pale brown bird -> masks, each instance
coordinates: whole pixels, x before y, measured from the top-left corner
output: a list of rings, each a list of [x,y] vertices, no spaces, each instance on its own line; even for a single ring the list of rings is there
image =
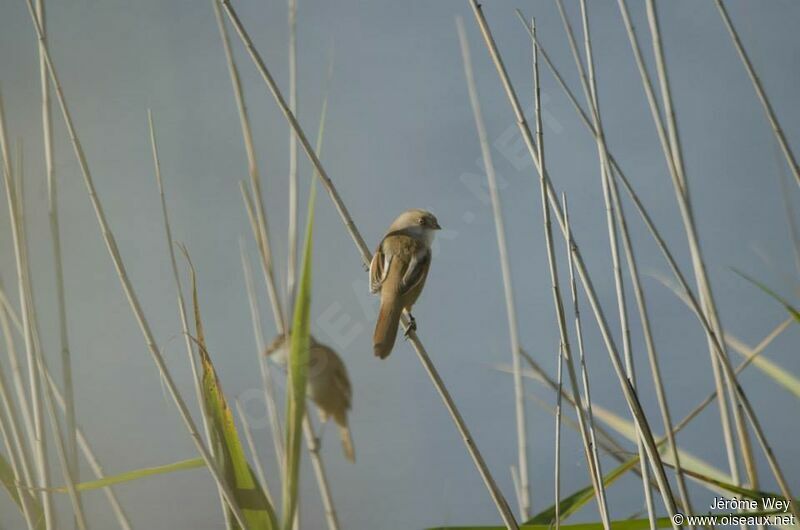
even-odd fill
[[[431,262],[431,247],[435,232],[441,228],[435,216],[427,211],[419,209],[411,209],[404,212],[394,220],[375,252],[369,268],[370,288],[371,293],[380,292],[380,308],[373,338],[374,354],[382,359],[387,357],[392,351],[396,338],[399,322],[403,309],[410,311],[423,289]],[[412,316],[411,321],[412,330],[417,328]]]
[[[307,395],[316,405],[322,422],[326,421],[330,416],[337,425],[345,456],[351,462],[355,462],[355,453],[351,435],[348,424],[348,412],[351,408],[352,390],[346,367],[340,357],[329,347],[316,341],[312,336],[310,340],[308,377],[307,384]],[[289,341],[285,335],[281,334],[267,347],[265,353],[278,364],[285,367],[288,361],[289,347]]]

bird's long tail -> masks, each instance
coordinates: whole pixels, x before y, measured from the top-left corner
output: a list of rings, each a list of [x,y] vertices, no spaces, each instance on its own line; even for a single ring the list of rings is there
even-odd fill
[[[339,431],[340,436],[344,453],[348,461],[355,463],[355,452],[350,430],[347,424],[343,425],[338,425]]]
[[[381,297],[381,303],[373,338],[374,355],[382,359],[386,358],[391,352],[395,342],[399,324],[399,320],[402,312],[402,307],[396,294],[384,292]],[[384,286],[385,289],[390,286]]]

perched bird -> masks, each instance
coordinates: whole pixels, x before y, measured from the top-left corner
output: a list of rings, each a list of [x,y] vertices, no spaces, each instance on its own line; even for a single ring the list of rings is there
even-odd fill
[[[419,209],[409,209],[398,216],[391,225],[375,252],[369,268],[370,288],[371,293],[380,293],[380,308],[373,338],[374,354],[382,359],[387,357],[391,352],[396,339],[399,322],[403,309],[410,311],[423,289],[431,261],[431,247],[435,232],[441,228],[435,216],[427,211]],[[411,323],[412,330],[417,328],[412,316]]]
[[[312,336],[310,340],[308,377],[307,384],[307,395],[317,406],[321,421],[325,422],[330,416],[337,425],[345,456],[351,462],[355,462],[355,452],[348,424],[348,412],[351,408],[352,390],[346,367],[340,357],[329,347],[316,341]],[[285,367],[288,361],[290,340],[282,333],[266,348],[265,354],[278,364]]]

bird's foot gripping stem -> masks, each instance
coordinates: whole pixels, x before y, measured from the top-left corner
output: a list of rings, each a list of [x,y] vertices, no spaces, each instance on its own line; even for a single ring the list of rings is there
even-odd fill
[[[404,337],[407,341],[409,337],[409,335],[413,330],[414,332],[417,330],[417,326],[416,321],[412,314],[408,313],[409,320],[409,324],[405,330],[404,333]]]

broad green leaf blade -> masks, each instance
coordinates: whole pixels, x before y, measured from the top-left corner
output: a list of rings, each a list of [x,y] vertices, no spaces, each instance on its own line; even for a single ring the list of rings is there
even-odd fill
[[[314,209],[316,193],[316,178],[312,182],[309,199],[301,276],[295,304],[292,322],[289,362],[289,384],[287,388],[286,443],[286,480],[283,486],[283,512],[282,529],[291,530],[297,506],[297,497],[299,493],[299,473],[303,418],[305,414],[305,404],[308,362],[309,358],[311,290],[312,282],[312,260]]]
[[[182,249],[190,265],[194,311],[196,330],[202,369],[202,391],[206,410],[211,423],[212,441],[214,445],[214,457],[223,472],[223,476],[233,492],[235,501],[241,510],[247,522],[248,530],[277,530],[277,523],[274,511],[247,460],[229,407],[206,347],[203,325],[200,314],[196,281],[196,273],[186,250]],[[226,515],[232,529],[240,528],[233,514],[226,508]]]
[[[750,489],[739,486],[726,482],[686,469],[685,474],[703,482],[712,484],[726,491],[731,492],[746,498],[755,500],[768,499],[777,499],[784,500],[785,498],[779,494],[768,492]]]
[[[636,443],[636,434],[635,427],[632,421],[625,419],[597,404],[593,402],[592,409],[595,417],[614,430],[632,442]],[[678,451],[682,469],[688,469],[716,479],[725,482],[731,482],[730,478],[725,472],[688,452],[679,448]],[[675,463],[672,458],[671,452],[667,451],[662,454],[663,462],[674,467]]]
[[[630,519],[628,520],[617,520],[611,521],[613,530],[647,530],[651,527],[648,519]],[[603,522],[591,522],[566,525],[560,525],[561,529],[568,530],[604,530]],[[428,530],[505,530],[505,526],[454,526],[450,527],[442,527],[432,528]],[[520,526],[520,530],[552,530],[554,526],[547,524],[529,524],[527,523]],[[657,524],[656,528],[671,528],[672,524],[668,517],[656,519]]]
[[[648,518],[633,519],[611,520],[611,527],[615,530],[646,530],[650,528],[650,523]],[[588,522],[560,526],[565,530],[604,530],[603,522]],[[427,530],[505,530],[506,526],[450,526],[446,527],[436,527]],[[774,511],[754,512],[745,514],[717,513],[713,514],[720,520],[726,517],[732,517],[745,515],[752,516],[780,515],[783,512]],[[519,526],[520,530],[552,530],[552,525],[544,524],[529,524],[527,523]],[[656,518],[656,528],[672,528],[672,522],[669,517]]]
[[[21,503],[17,486],[13,471],[9,463],[0,454],[0,482],[22,514],[23,508]],[[44,528],[44,520],[42,507],[38,499],[34,496],[28,496],[28,505],[31,510],[31,516],[33,520],[38,522],[35,529],[40,530]]]
[[[104,478],[92,481],[88,481],[76,484],[77,491],[87,491],[99,489],[119,484],[133,481],[152,476],[205,467],[204,461],[200,457],[183,460],[169,464],[138,469],[104,477]],[[60,493],[68,493],[67,487],[58,487],[51,490]]]
[[[792,306],[791,304],[766,285],[736,269],[733,269],[734,272],[757,287],[765,293],[780,303],[797,322],[800,322],[800,311]]]

